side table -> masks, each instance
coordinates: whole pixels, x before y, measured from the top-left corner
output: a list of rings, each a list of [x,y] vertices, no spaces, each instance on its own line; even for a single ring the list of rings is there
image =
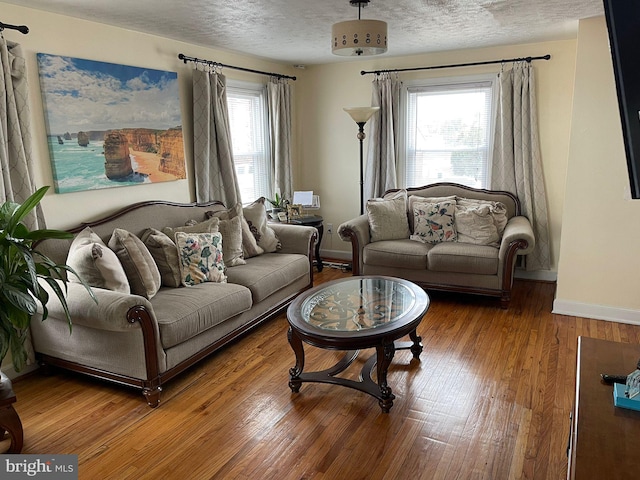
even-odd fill
[[[323,237],[323,217],[318,215],[304,215],[290,220],[289,223],[299,225],[315,227],[318,232],[318,240],[315,247],[315,256],[316,264],[318,272],[321,272],[323,269],[323,263],[321,259],[319,254],[321,242]]]
[[[11,439],[11,443],[8,451],[2,453],[16,454],[21,452],[23,445],[23,428],[19,417],[12,404],[17,400],[12,389],[12,384],[8,377],[0,371],[0,435],[0,439],[6,438],[7,433]]]

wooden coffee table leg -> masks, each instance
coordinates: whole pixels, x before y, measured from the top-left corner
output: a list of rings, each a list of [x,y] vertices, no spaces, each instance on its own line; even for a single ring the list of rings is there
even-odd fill
[[[293,393],[298,393],[300,389],[302,382],[300,378],[304,367],[304,356],[303,343],[301,339],[293,329],[289,326],[288,333],[288,340],[296,356],[296,365],[289,370],[290,379],[289,386]]]
[[[422,339],[419,335],[418,337],[416,330],[415,330],[409,334],[410,337],[413,342],[413,344],[410,349],[415,359],[419,359],[419,357],[423,350],[423,346],[421,343]]]
[[[377,357],[377,380],[381,396],[379,400],[379,404],[383,413],[388,413],[393,405],[394,396],[391,389],[387,383],[387,374],[388,368],[392,361],[395,353],[395,347],[392,341],[392,343],[376,347]]]

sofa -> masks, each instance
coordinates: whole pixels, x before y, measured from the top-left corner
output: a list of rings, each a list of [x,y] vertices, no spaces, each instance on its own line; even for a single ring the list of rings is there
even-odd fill
[[[161,201],[149,201],[132,205],[104,218],[91,221],[69,230],[75,234],[74,240],[45,240],[37,248],[58,263],[66,263],[91,284],[97,303],[77,279],[69,273],[67,298],[72,324],[70,329],[60,302],[52,297],[47,306],[49,314],[45,321],[32,320],[31,332],[36,358],[43,367],[55,366],[140,389],[151,407],[158,406],[163,385],[191,366],[258,325],[280,313],[295,297],[313,285],[312,252],[317,236],[316,228],[276,223],[267,224],[263,199],[249,206],[227,209],[222,203],[184,204]]]
[[[503,308],[508,308],[517,258],[530,252],[536,244],[531,224],[521,213],[519,200],[509,192],[477,189],[453,183],[435,183],[423,187],[388,190],[381,199],[367,200],[367,213],[339,225],[338,232],[342,240],[352,243],[352,275],[383,275],[400,277],[414,282],[426,289],[449,291],[498,297]]]

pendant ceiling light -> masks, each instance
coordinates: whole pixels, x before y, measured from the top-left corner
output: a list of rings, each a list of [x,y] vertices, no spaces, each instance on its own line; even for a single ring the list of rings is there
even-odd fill
[[[332,53],[337,55],[346,56],[364,56],[381,54],[387,52],[387,23],[383,21],[373,20],[360,20],[361,9],[369,4],[369,0],[349,0],[351,6],[358,7],[358,20],[345,21],[334,24],[332,28]]]

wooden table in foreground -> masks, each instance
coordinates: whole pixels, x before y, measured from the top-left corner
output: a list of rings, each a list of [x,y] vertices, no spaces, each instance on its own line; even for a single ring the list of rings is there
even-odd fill
[[[617,479],[636,478],[640,472],[640,412],[613,406],[613,387],[601,382],[600,373],[627,374],[634,370],[640,356],[640,345],[615,342],[583,337],[578,337],[578,350],[575,404],[571,429],[568,476],[569,480],[599,479]]]
[[[416,334],[416,329],[429,307],[429,297],[423,289],[409,281],[397,278],[381,276],[356,276],[324,283],[298,296],[288,308],[287,315],[289,324],[288,339],[296,357],[296,365],[290,369],[289,385],[293,393],[298,393],[303,382],[316,382],[340,385],[362,391],[377,398],[383,413],[388,413],[395,397],[387,382],[387,372],[396,350],[410,349],[415,359],[419,359],[422,349],[421,338]],[[344,357],[334,366],[326,370],[303,373],[305,362],[303,342],[320,348],[346,351]],[[360,349],[376,348],[376,353],[363,365],[358,381],[337,376],[355,360]],[[407,334],[412,341],[400,342],[396,341]],[[372,377],[374,365],[376,369],[376,382]]]

